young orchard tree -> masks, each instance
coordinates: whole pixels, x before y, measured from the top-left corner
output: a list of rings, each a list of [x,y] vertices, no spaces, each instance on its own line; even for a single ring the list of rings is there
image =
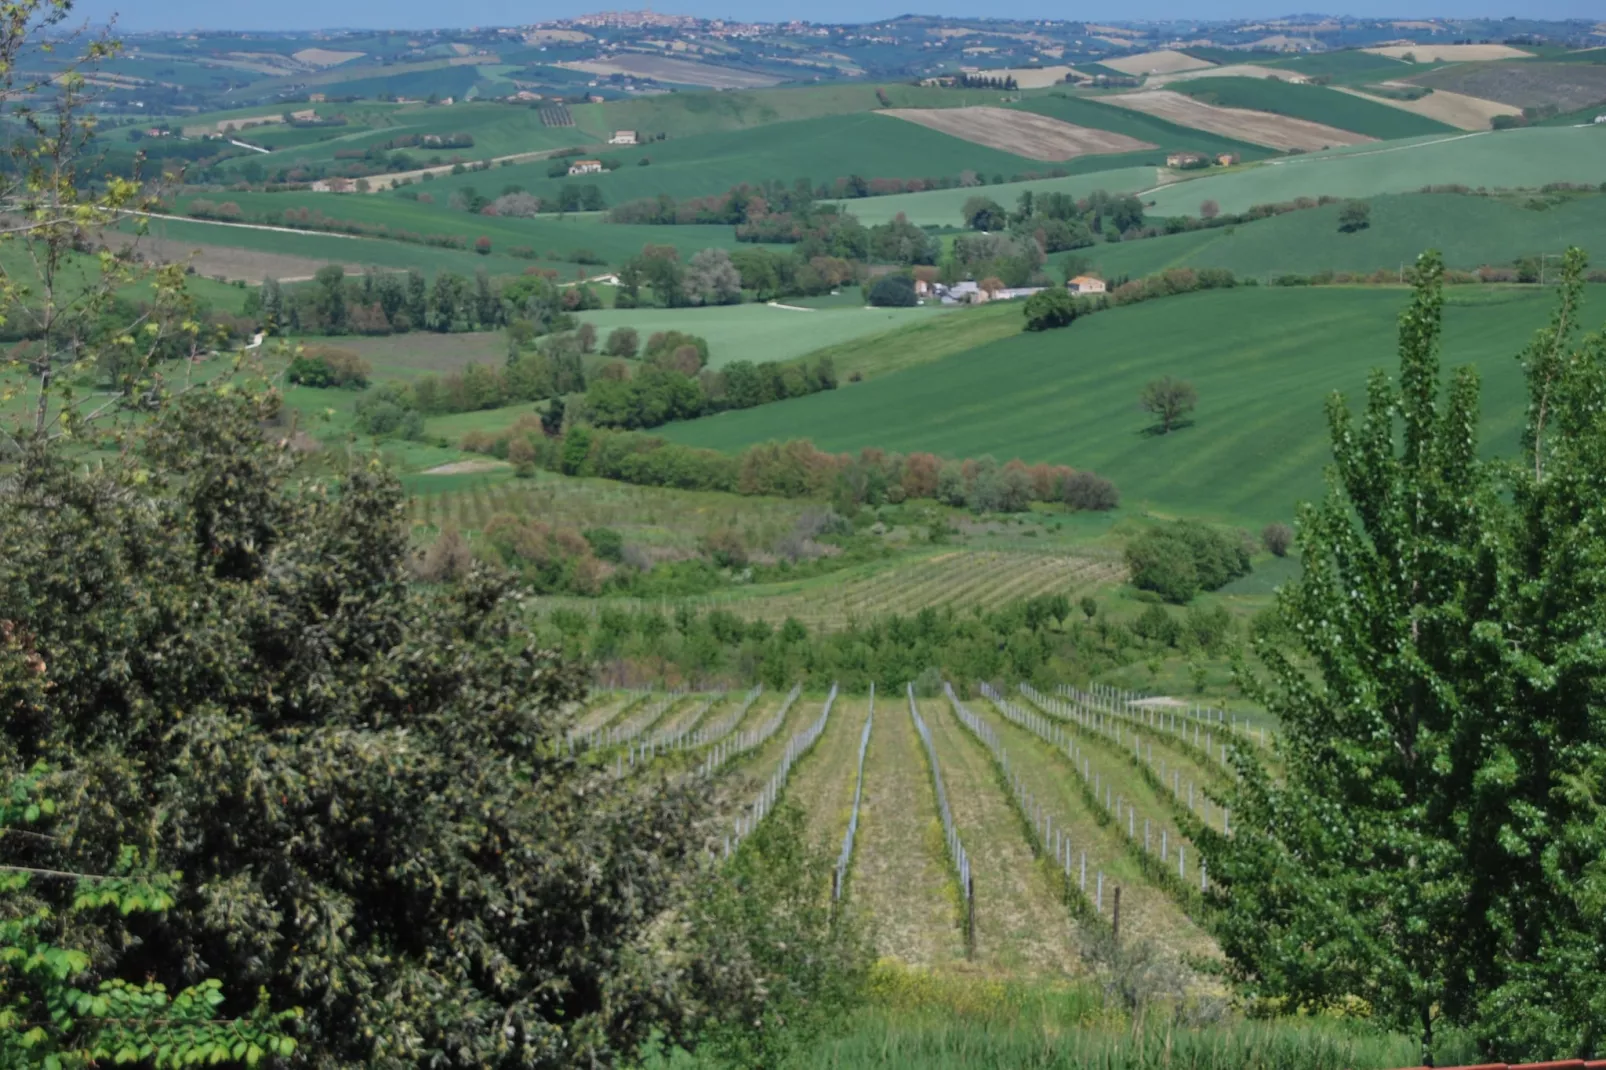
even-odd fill
[[[1522,357],[1530,405],[1522,451],[1514,460],[1480,461],[1478,377],[1466,367],[1441,386],[1439,356],[1443,263],[1431,253],[1417,263],[1415,298],[1400,319],[1398,379],[1374,372],[1359,420],[1336,395],[1327,406],[1335,456],[1327,496],[1300,513],[1301,577],[1280,591],[1277,608],[1287,627],[1257,633],[1256,651],[1267,675],[1239,671],[1246,689],[1282,724],[1281,777],[1274,778],[1247,750],[1238,754],[1239,780],[1222,800],[1231,807],[1233,836],[1199,830],[1222,919],[1217,931],[1232,975],[1246,994],[1308,1009],[1364,1000],[1379,1023],[1416,1032],[1427,1062],[1445,1023],[1471,1030],[1491,1061],[1599,1055],[1606,981],[1606,809],[1596,785],[1606,781],[1606,660],[1600,644],[1606,613],[1606,342],[1599,334],[1577,339],[1585,259],[1576,249],[1566,255],[1558,312]]]
[[[1196,407],[1198,398],[1196,389],[1190,382],[1165,376],[1148,382],[1140,393],[1139,404],[1141,409],[1153,415],[1158,421],[1158,433],[1166,434],[1176,427],[1179,421]]]

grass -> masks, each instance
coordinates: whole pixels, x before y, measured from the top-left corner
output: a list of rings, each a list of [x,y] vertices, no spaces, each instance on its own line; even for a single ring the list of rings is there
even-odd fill
[[[1558,252],[1575,243],[1606,258],[1606,196],[1576,197],[1544,209],[1529,208],[1522,200],[1450,194],[1403,194],[1372,198],[1370,227],[1352,234],[1338,231],[1339,204],[1299,211],[1251,223],[1077,250],[1108,277],[1148,275],[1170,267],[1223,267],[1237,274],[1262,278],[1283,273],[1312,274],[1323,271],[1369,272],[1410,263],[1423,248],[1438,248],[1450,267],[1471,270],[1483,265],[1508,265],[1519,257]]]
[[[1326,87],[1271,79],[1243,77],[1219,77],[1180,81],[1167,87],[1215,106],[1257,110],[1306,120],[1380,139],[1390,139],[1453,132],[1450,126],[1403,110],[1361,99]]]
[[[893,107],[940,107],[976,103],[979,93],[897,84],[840,83],[828,85],[751,90],[685,92],[613,102],[570,106],[577,128],[604,139],[617,129],[634,129],[647,134],[665,133],[673,137],[743,129],[772,124],[873,111],[883,107],[876,90],[884,91]]]
[[[542,161],[496,169],[492,174],[496,183],[517,182],[539,196],[551,196],[567,184],[596,184],[609,205],[666,194],[677,199],[719,194],[739,184],[781,180],[788,185],[801,176],[818,185],[857,174],[866,178],[915,178],[957,176],[966,169],[989,175],[1047,171],[1053,165],[974,144],[910,122],[871,113],[793,120],[748,129],[692,134],[659,142],[597,150],[601,158],[618,160],[623,166],[613,172],[575,178],[548,178],[548,162]],[[643,157],[651,161],[649,166],[638,165]]]
[[[492,240],[492,256],[481,256],[468,249],[450,250],[412,243],[388,242],[400,253],[395,262],[444,258],[483,266],[494,261],[499,271],[519,273],[530,262],[505,255],[520,246],[534,250],[542,263],[561,263],[566,273],[597,274],[603,266],[571,263],[574,255],[582,251],[613,265],[639,253],[644,244],[672,245],[681,251],[683,261],[704,247],[736,248],[734,229],[727,226],[671,226],[607,224],[596,214],[568,216],[545,215],[531,219],[503,218],[473,214],[447,205],[453,192],[470,187],[487,197],[496,197],[512,180],[505,175],[511,167],[444,177],[410,189],[429,194],[434,204],[384,194],[335,196],[324,193],[233,193],[208,197],[215,203],[230,201],[239,205],[248,220],[270,220],[289,209],[309,209],[334,219],[424,235],[455,235],[471,245],[482,235]],[[309,236],[343,244],[383,242],[383,238],[349,238],[312,232],[284,233],[184,222],[165,225],[183,228],[205,227],[206,240],[214,244],[246,244],[269,251],[307,254]],[[182,212],[188,199],[177,205]]]
[[[1322,467],[1331,455],[1320,407],[1329,391],[1341,390],[1357,403],[1369,368],[1395,365],[1395,319],[1409,296],[1400,288],[1250,289],[1176,297],[1094,315],[1065,330],[1017,335],[910,370],[833,392],[668,427],[664,433],[673,440],[727,450],[770,439],[806,438],[831,451],[868,447],[1066,463],[1111,477],[1123,491],[1125,506],[1202,515],[1256,525],[1290,516],[1295,502],[1320,493]],[[1462,305],[1455,291],[1446,314],[1445,364],[1474,364],[1482,372],[1485,449],[1514,449],[1522,412],[1520,371],[1514,358],[1551,312],[1551,293],[1527,290],[1480,292],[1475,298],[1510,298],[1505,304]],[[1197,386],[1202,401],[1192,425],[1166,436],[1153,436],[1135,402],[1143,383],[1163,374],[1183,375]],[[1585,322],[1600,322],[1599,292]]]
[[[838,203],[867,226],[885,223],[902,214],[911,222],[921,226],[959,226],[962,222],[961,210],[965,201],[973,196],[986,196],[1011,209],[1022,193],[1029,191],[1035,194],[1050,192],[1067,193],[1081,198],[1098,189],[1114,193],[1146,191],[1157,184],[1157,171],[1153,166],[1104,169],[1068,177],[1010,182],[994,186],[937,190],[847,200]]]
[[[710,365],[716,368],[737,360],[760,362],[790,360],[823,349],[854,345],[858,340],[882,336],[912,326],[929,326],[936,333],[959,313],[934,306],[906,309],[870,308],[862,305],[820,309],[802,312],[757,303],[713,308],[617,310],[603,310],[580,314],[583,321],[593,323],[603,337],[618,326],[636,328],[643,344],[652,333],[677,329],[706,338],[710,347]],[[839,377],[847,374],[838,366]]]
[[[369,266],[401,271],[416,267],[431,276],[444,269],[468,275],[482,269],[495,274],[519,274],[529,263],[494,252],[486,257],[467,250],[451,249],[372,238],[356,238],[324,233],[269,231],[186,220],[151,219],[150,234],[173,242],[275,253],[344,264],[357,269]]]
[[[1022,313],[1019,304],[1002,302],[957,311],[939,318],[918,319],[887,332],[863,336],[814,350],[810,356],[830,355],[840,379],[845,384],[854,373],[868,379],[913,367],[1019,333]]]
[[[1174,951],[1208,952],[1213,944],[1163,891],[1148,882],[1137,863],[1126,853],[1120,836],[1108,826],[1100,824],[1082,794],[1076,774],[1066,767],[1069,759],[1054,748],[1000,716],[987,701],[979,699],[968,703],[971,710],[992,726],[1009,753],[1014,773],[1023,779],[1034,798],[1050,812],[1056,827],[1064,830],[1070,838],[1079,870],[1081,852],[1087,853],[1091,897],[1095,872],[1103,870],[1106,880],[1123,887],[1123,929],[1136,939],[1158,940]]]
[[[1289,201],[1301,196],[1365,197],[1413,191],[1427,185],[1461,184],[1473,187],[1534,187],[1557,181],[1597,183],[1606,168],[1606,129],[1537,127],[1509,131],[1414,139],[1382,146],[1370,144],[1277,160],[1267,165],[1201,178],[1167,187],[1153,195],[1154,215],[1196,214],[1201,201],[1214,198],[1225,212],[1240,212],[1256,204]]]
[[[795,768],[786,788],[786,797],[803,809],[808,819],[808,835],[834,855],[839,848],[850,818],[856,778],[858,747],[870,701],[842,695],[836,700],[824,731],[806,760]]]
[[[866,759],[864,792],[851,888],[851,904],[866,915],[879,954],[915,968],[945,967],[963,959],[963,947],[952,878],[945,860],[936,800],[917,734],[899,695],[883,696]]]
[[[985,966],[1014,973],[1027,972],[1063,976],[1077,959],[1072,917],[1034,858],[1017,812],[999,782],[993,761],[983,745],[958,721],[945,698],[918,703],[935,743],[954,820],[971,859],[976,903],[976,959]]]

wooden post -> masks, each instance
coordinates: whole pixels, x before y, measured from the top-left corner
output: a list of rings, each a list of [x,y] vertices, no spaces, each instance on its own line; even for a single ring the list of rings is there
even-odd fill
[[[966,904],[965,938],[966,942],[966,959],[973,959],[975,950],[975,901],[973,877],[967,876],[965,892]]]
[[[1114,890],[1112,926],[1114,940],[1118,945],[1120,933],[1120,920],[1121,886],[1116,886]]]

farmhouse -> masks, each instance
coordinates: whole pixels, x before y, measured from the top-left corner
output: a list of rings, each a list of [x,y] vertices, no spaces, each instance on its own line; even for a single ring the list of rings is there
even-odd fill
[[[1066,287],[1069,292],[1081,294],[1106,293],[1107,286],[1104,280],[1089,276],[1081,275],[1067,280]]]
[[[1208,163],[1209,157],[1197,152],[1170,153],[1166,159],[1166,166],[1175,169],[1184,169]]]
[[[1240,162],[1240,157],[1238,153],[1225,152],[1219,154],[1215,157],[1216,163],[1220,166],[1226,167],[1235,165]]]
[[[621,130],[615,132],[610,138],[608,142],[611,145],[636,145],[638,142],[637,132],[633,130]]]
[[[604,169],[601,160],[578,160],[567,170],[570,176],[594,173],[599,173]]]

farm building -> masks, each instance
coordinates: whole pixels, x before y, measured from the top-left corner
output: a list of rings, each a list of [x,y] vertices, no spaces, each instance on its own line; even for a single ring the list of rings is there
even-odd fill
[[[1175,169],[1185,169],[1209,164],[1210,158],[1203,154],[1195,152],[1170,153],[1166,159],[1166,166]]]
[[[1081,275],[1069,279],[1066,284],[1067,290],[1073,293],[1082,294],[1104,293],[1108,290],[1104,280],[1089,276]]]
[[[572,176],[595,173],[599,173],[604,169],[601,160],[578,160],[568,169],[568,174]]]
[[[1239,153],[1225,152],[1219,154],[1215,157],[1215,161],[1218,165],[1223,167],[1237,165],[1241,160]]]
[[[610,138],[608,142],[611,145],[636,145],[638,142],[637,132],[633,130],[620,130],[615,132]]]

